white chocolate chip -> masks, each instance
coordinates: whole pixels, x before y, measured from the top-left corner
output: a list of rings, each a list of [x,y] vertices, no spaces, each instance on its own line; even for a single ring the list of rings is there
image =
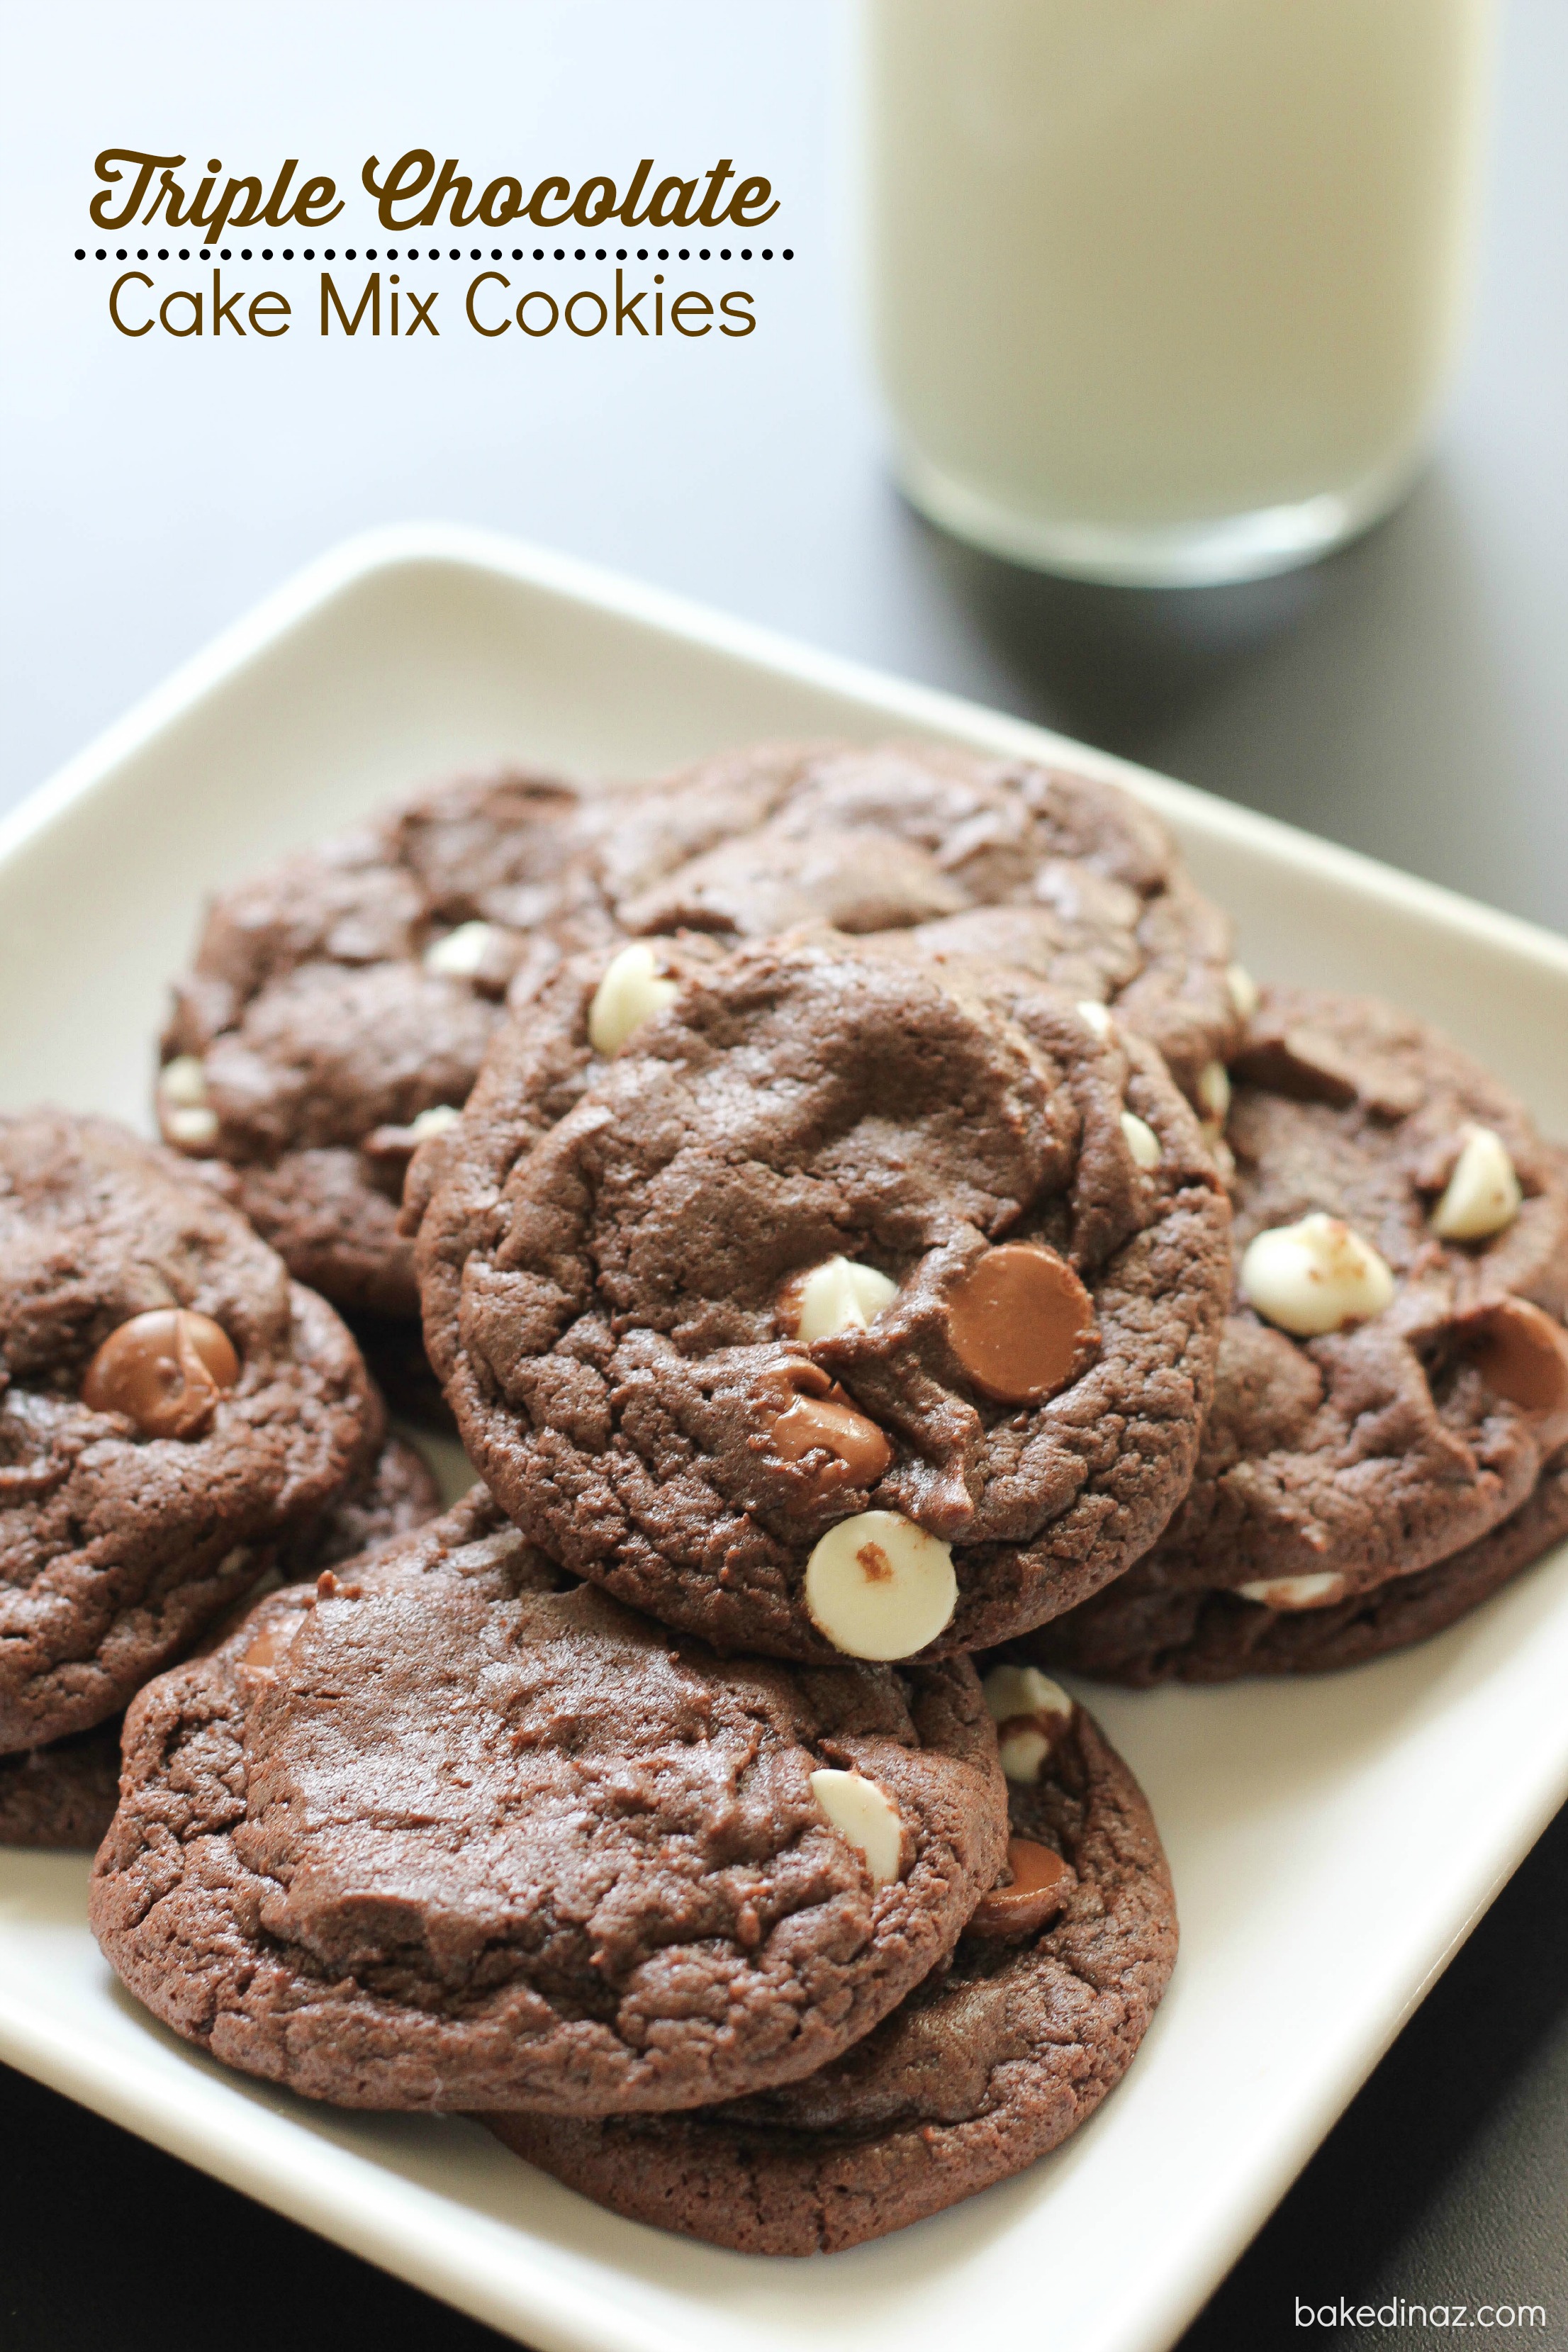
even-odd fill
[[[607,1057],[614,1055],[641,1024],[671,1003],[679,991],[677,982],[659,973],[657,951],[646,942],[637,941],[625,948],[610,962],[593,999],[588,1016],[588,1040],[595,1052]]]
[[[953,1615],[958,1595],[950,1547],[899,1513],[873,1509],[838,1522],[816,1543],[808,1561],[804,1588],[805,1605],[813,1622],[833,1646],[847,1655],[872,1660],[894,1660],[913,1654],[942,1631]]]
[[[1249,1019],[1257,1012],[1259,1001],[1259,992],[1249,971],[1240,962],[1231,962],[1226,971],[1227,987],[1235,1011],[1243,1020]]]
[[[463,923],[426,948],[423,958],[424,968],[430,973],[458,978],[472,978],[480,969],[489,947],[492,926],[476,919]]]
[[[795,1337],[807,1343],[847,1330],[868,1328],[870,1321],[897,1296],[897,1286],[889,1277],[870,1266],[836,1255],[798,1279],[795,1293],[798,1304]]]
[[[416,1116],[410,1124],[409,1132],[417,1141],[422,1142],[447,1131],[459,1120],[462,1113],[451,1105],[442,1104],[428,1108]]]
[[[993,1718],[999,1723],[1018,1717],[1040,1714],[1068,1719],[1073,1712],[1073,1702],[1063,1687],[1035,1667],[1000,1664],[984,1675],[983,1696]]]
[[[1133,1161],[1140,1169],[1147,1171],[1157,1168],[1163,1156],[1163,1149],[1159,1138],[1149,1125],[1135,1114],[1124,1109],[1121,1115],[1121,1125],[1127,1146]]]
[[[1077,1002],[1076,1009],[1087,1025],[1096,1036],[1102,1040],[1109,1039],[1111,1034],[1113,1026],[1112,1017],[1109,1010],[1103,1003],[1089,999]]]
[[[998,1759],[1005,1779],[1014,1783],[1031,1786],[1037,1784],[1051,1748],[1051,1741],[1046,1731],[1036,1722],[1020,1721],[1013,1724],[998,1737]]]
[[[1329,1570],[1295,1576],[1250,1581],[1237,1588],[1239,1596],[1250,1601],[1279,1611],[1301,1611],[1329,1605],[1343,1595],[1346,1580],[1342,1575]]]
[[[211,1146],[219,1132],[219,1118],[208,1106],[205,1067],[200,1056],[185,1055],[174,1057],[160,1072],[157,1086],[162,1129],[166,1140],[184,1150],[203,1150]]]
[[[1461,1150],[1446,1189],[1430,1217],[1431,1231],[1444,1240],[1465,1241],[1485,1238],[1500,1231],[1512,1222],[1521,1204],[1522,1193],[1511,1159],[1501,1139],[1492,1129],[1472,1125],[1465,1129]]]
[[[902,1822],[895,1804],[879,1783],[856,1772],[823,1768],[808,1776],[812,1792],[829,1824],[862,1854],[874,1886],[889,1884],[899,1877],[902,1843]]]
[[[1310,1337],[1337,1331],[1349,1322],[1363,1320],[1382,1311],[1394,1297],[1395,1276],[1381,1255],[1342,1220],[1316,1211],[1292,1225],[1268,1230],[1256,1235],[1244,1253],[1238,1282],[1242,1294],[1269,1322],[1296,1336]]]
[[[1223,1064],[1215,1060],[1205,1065],[1199,1073],[1196,1082],[1196,1091],[1200,1107],[1206,1119],[1223,1127],[1230,1105],[1231,1090],[1229,1076]]]
[[[161,1071],[158,1081],[158,1092],[163,1101],[173,1107],[184,1108],[205,1107],[207,1100],[205,1065],[200,1057],[193,1055],[182,1055],[172,1059]]]
[[[185,1150],[204,1150],[214,1142],[218,1133],[219,1122],[216,1114],[208,1108],[171,1108],[163,1113],[162,1125],[167,1141]]]
[[[989,1711],[1000,1727],[999,1758],[1004,1774],[1011,1782],[1037,1785],[1052,1745],[1051,1726],[1072,1716],[1072,1701],[1060,1685],[1033,1667],[1001,1664],[984,1677],[983,1694]]]

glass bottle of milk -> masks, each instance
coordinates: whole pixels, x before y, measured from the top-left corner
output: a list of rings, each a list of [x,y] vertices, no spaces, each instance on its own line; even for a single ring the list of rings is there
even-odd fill
[[[907,492],[933,520],[999,555],[1067,575],[1164,586],[1253,577],[1312,559],[1394,507],[1426,457],[1467,310],[1493,34],[1493,0],[866,0],[867,189],[877,356]]]

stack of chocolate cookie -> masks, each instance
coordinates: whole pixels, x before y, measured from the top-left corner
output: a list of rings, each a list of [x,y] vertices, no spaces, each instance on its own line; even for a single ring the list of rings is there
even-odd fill
[[[1266,992],[1237,1057],[1226,1129],[1234,1210],[1235,1299],[1221,1344],[1216,1388],[1191,1491],[1163,1538],[1116,1586],[1029,1636],[1017,1654],[1133,1684],[1321,1670],[1365,1661],[1449,1625],[1568,1532],[1568,1193],[1562,1154],[1542,1143],[1522,1106],[1475,1064],[1420,1022],[1375,1003],[1281,988]]]
[[[482,2112],[510,2147],[621,2212],[752,2252],[804,2252],[855,2243],[952,2203],[1057,2145],[1126,2070],[1171,1971],[1175,1909],[1159,1839],[1131,1777],[1046,1666],[1141,1679],[1338,1664],[1446,1622],[1568,1524],[1568,1192],[1521,1109],[1448,1045],[1381,1007],[1255,991],[1156,820],[1112,787],[1026,764],[897,747],[764,747],[642,788],[590,791],[529,775],[460,781],[218,901],[176,1002],[158,1094],[165,1142],[350,1318],[405,1406],[451,1416],[482,1484],[446,1516],[278,1591],[131,1706],[121,1805],[94,1874],[92,1920],[114,1967],[152,2010],[228,2063],[338,2104]]]
[[[438,1501],[418,1454],[386,1434],[385,1414],[347,1329],[326,1303],[297,1283],[242,1216],[180,1159],[107,1121],[46,1112],[0,1118],[0,1844],[97,1846],[115,1807],[121,1714],[132,1696],[263,1580],[315,1570],[427,1517]]]

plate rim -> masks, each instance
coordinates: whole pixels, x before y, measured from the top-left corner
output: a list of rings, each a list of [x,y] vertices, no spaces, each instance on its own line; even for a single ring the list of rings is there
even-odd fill
[[[522,539],[472,525],[407,521],[352,534],[296,571],[187,658],[0,816],[0,867],[108,781],[116,768],[150,746],[167,727],[344,594],[381,572],[439,563],[521,583],[786,677],[808,687],[897,713],[915,727],[1008,753],[1058,761],[1126,787],[1162,814],[1242,848],[1288,856],[1325,883],[1393,901],[1413,916],[1458,930],[1568,980],[1568,941],[1545,927],[1084,741],[942,688],[932,688],[623,572]]]

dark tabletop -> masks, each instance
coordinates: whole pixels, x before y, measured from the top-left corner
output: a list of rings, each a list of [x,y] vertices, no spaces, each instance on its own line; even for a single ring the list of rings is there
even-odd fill
[[[1254,588],[1171,597],[1070,589],[1012,572],[942,541],[888,489],[849,313],[831,131],[842,0],[753,0],[742,13],[692,0],[600,0],[574,11],[378,9],[374,46],[349,0],[207,37],[211,19],[169,0],[76,45],[75,11],[40,11],[12,37],[21,83],[80,93],[82,114],[24,110],[9,167],[32,176],[36,217],[5,231],[5,287],[33,321],[32,359],[4,394],[7,566],[3,808],[279,577],[351,529],[421,513],[485,522],[617,564],[831,646],[1057,725],[1559,929],[1568,929],[1568,10],[1560,0],[1514,0],[1508,23],[1478,330],[1439,461],[1399,515],[1368,540],[1306,575]],[[298,124],[278,94],[306,23],[323,84],[314,127],[338,121],[344,154],[366,153],[409,113],[407,58],[452,143],[509,156],[520,88],[538,147],[553,106],[577,156],[654,134],[756,154],[789,191],[796,260],[768,283],[767,331],[725,376],[692,366],[505,369],[470,341],[405,378],[328,352],[205,379],[110,340],[64,253],[99,126],[226,101],[230,144],[292,151]],[[1456,2341],[1436,2324],[1297,2328],[1297,2304],[1542,2304],[1543,2323],[1487,2331],[1488,2343],[1568,2346],[1568,1815],[1542,1839],[1186,2339],[1182,2352],[1316,2341],[1420,2352]],[[500,2340],[18,2076],[0,2074],[0,2343],[25,2352],[147,2352],[199,2341],[227,2352],[335,2352],[374,2342],[453,2352]],[[592,78],[607,42],[619,61],[610,100]]]

